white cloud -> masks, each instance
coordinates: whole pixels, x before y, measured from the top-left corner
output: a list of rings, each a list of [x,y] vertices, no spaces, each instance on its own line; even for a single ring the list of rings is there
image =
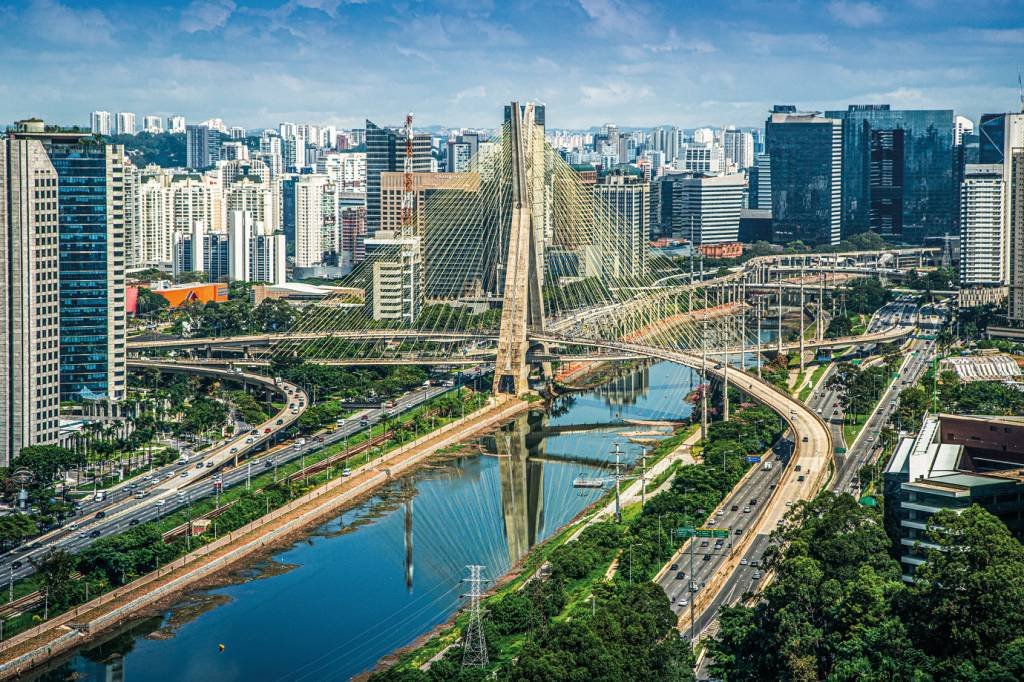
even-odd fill
[[[458,103],[466,99],[477,98],[487,98],[487,93],[486,88],[482,85],[478,85],[478,86],[467,88],[460,91],[454,96],[455,103]]]
[[[602,33],[623,35],[638,35],[643,32],[646,23],[637,3],[627,3],[622,0],[579,0],[580,6],[592,21],[595,28]]]
[[[581,105],[603,107],[612,105],[619,106],[626,104],[633,104],[638,99],[649,97],[652,93],[651,89],[646,86],[637,86],[630,83],[618,82],[611,82],[596,86],[580,85],[580,91],[582,96]]]
[[[193,0],[181,13],[180,26],[185,32],[192,33],[203,31],[211,31],[224,26],[236,8],[235,0]]]
[[[23,15],[23,23],[31,33],[46,41],[60,44],[90,47],[113,44],[113,27],[104,14],[98,9],[75,10],[55,0],[33,0]]]
[[[827,7],[832,17],[841,23],[854,28],[860,28],[880,24],[885,16],[880,8],[866,1],[841,0],[832,0]]]
[[[716,51],[715,46],[707,40],[699,39],[685,39],[680,37],[675,27],[671,27],[665,40],[652,43],[643,44],[643,48],[655,53],[688,52],[699,54],[708,54]]]

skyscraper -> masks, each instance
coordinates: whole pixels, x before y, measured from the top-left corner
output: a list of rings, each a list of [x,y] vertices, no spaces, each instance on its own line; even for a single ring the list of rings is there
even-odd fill
[[[1024,146],[1012,148],[1007,162],[1011,165],[1010,182],[1009,226],[1010,230],[1008,248],[1008,282],[1009,286],[1008,319],[1016,325],[1024,325]]]
[[[43,145],[58,176],[56,208],[59,222],[57,248],[59,275],[60,355],[60,399],[66,401],[105,399],[115,401],[124,398],[126,382],[125,268],[126,264],[125,234],[131,203],[126,201],[126,166],[129,162],[121,145],[98,145],[82,133],[46,132],[41,121],[20,122],[17,132],[8,136],[13,139],[37,140]]]
[[[956,190],[954,183],[954,118],[952,110],[892,110],[888,104],[876,105],[850,105],[846,111],[827,111],[824,116],[843,121],[842,233],[847,236],[870,230],[892,239],[921,243],[926,237],[941,236],[953,232],[955,224]]]
[[[404,150],[405,138],[403,133],[394,129],[382,128],[367,119],[366,124],[366,172],[367,204],[366,227],[368,235],[372,237],[381,227],[381,172],[400,171],[404,169]],[[431,172],[431,144],[429,135],[414,135],[413,146],[413,172]]]
[[[766,151],[769,158],[771,184],[772,240],[779,244],[799,240],[811,244],[837,244],[840,238],[842,159],[842,122],[813,113],[798,113],[793,106],[776,106],[766,124]]]
[[[178,134],[186,132],[186,121],[184,117],[179,115],[173,115],[167,118],[167,130],[169,133]]]
[[[691,232],[687,231],[692,226],[693,243],[698,244],[715,244],[736,242],[739,238],[739,222],[742,209],[745,178],[740,172],[727,175],[715,176],[695,175],[691,177],[684,177],[677,181],[680,192],[679,215],[675,222],[681,226],[681,236],[689,239]]]
[[[754,165],[755,161],[754,152],[754,143],[752,135],[746,131],[731,129],[724,132],[723,137],[724,156],[726,161],[735,165],[737,169],[744,169]]]
[[[111,135],[111,116],[109,112],[103,111],[93,111],[90,116],[90,125],[92,133],[107,136]]]
[[[330,222],[326,220],[324,201],[326,196],[333,196],[330,180],[326,175],[314,174],[308,174],[297,177],[293,185],[294,197],[292,204],[294,208],[294,255],[296,268],[312,268],[324,264],[325,253],[338,250],[338,232],[332,211]]]
[[[7,467],[24,446],[56,443],[59,431],[59,275],[56,243],[58,230],[58,176],[42,144],[35,139],[0,139],[0,287],[0,450],[0,466]]]
[[[609,222],[622,231],[618,234],[606,236],[612,241],[611,247],[614,251],[613,260],[603,265],[604,273],[616,277],[639,277],[646,273],[648,244],[650,237],[650,218],[649,199],[650,185],[637,176],[618,174],[612,174],[596,185],[595,190],[598,202],[616,218]]]
[[[962,288],[981,287],[996,287],[1005,285],[1003,221],[1004,205],[1003,169],[1001,164],[980,164],[967,166],[961,190],[961,215],[960,284]]]
[[[1001,164],[1003,173],[1004,206],[1002,235],[1004,260],[1003,265],[1003,272],[1009,280],[1014,279],[1015,272],[1011,272],[1010,258],[1015,251],[1011,241],[1014,237],[1013,227],[1015,223],[1014,206],[1012,194],[1014,190],[1013,177],[1014,170],[1013,157],[1016,150],[1024,148],[1024,112],[1020,113],[988,114],[981,116],[979,148],[979,159],[982,164]],[[1011,306],[1016,302],[1015,298]]]
[[[221,136],[220,132],[203,125],[187,125],[186,130],[186,163],[189,168],[200,170],[214,166],[220,159],[220,148]]]

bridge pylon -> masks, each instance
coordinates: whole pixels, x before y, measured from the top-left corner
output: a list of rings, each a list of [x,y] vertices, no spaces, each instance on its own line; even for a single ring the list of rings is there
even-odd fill
[[[502,313],[498,338],[493,389],[496,394],[521,394],[528,389],[529,366],[526,355],[529,349],[528,330],[543,331],[544,317],[541,270],[543,227],[534,223],[530,174],[543,171],[528,162],[528,155],[535,144],[534,135],[533,106],[528,104],[521,109],[518,102],[512,102],[507,138],[510,149],[511,166],[511,220],[506,258]]]

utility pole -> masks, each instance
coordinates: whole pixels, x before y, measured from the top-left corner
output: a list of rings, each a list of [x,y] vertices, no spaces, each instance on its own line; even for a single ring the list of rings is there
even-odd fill
[[[760,379],[762,375],[761,372],[761,345],[762,341],[761,334],[762,317],[764,312],[763,307],[763,299],[758,295],[757,302],[757,311],[756,315],[757,335],[756,341],[757,345],[756,364],[757,377]]]
[[[783,345],[782,327],[783,317],[783,279],[781,270],[780,269],[778,284],[778,326],[777,349],[778,355],[782,355]]]
[[[615,518],[617,523],[621,523],[622,520],[620,498],[620,488],[621,476],[620,445],[616,441],[614,450],[615,460]]]
[[[723,406],[722,417],[723,421],[729,421],[729,378],[730,352],[729,348],[731,341],[727,332],[724,340],[725,348],[725,355],[723,367]],[[722,290],[722,294],[725,306],[728,306],[730,301],[730,292],[733,292],[733,286],[728,286],[730,287]],[[731,316],[726,316],[725,326],[727,330],[731,327],[730,322]]]
[[[250,490],[251,486],[251,471],[252,461],[247,462],[246,481],[246,491]]]
[[[805,317],[804,313],[805,309],[805,284],[804,279],[805,275],[804,262],[802,259],[800,274],[800,311],[799,315],[800,323],[799,354],[800,354],[799,363],[800,372],[803,373],[804,369]]]
[[[643,510],[645,506],[646,486],[646,466],[647,448],[645,447],[641,456],[641,509]]]
[[[469,619],[463,641],[463,667],[477,667],[482,668],[488,666],[488,657],[484,631],[482,625],[482,611],[480,602],[482,591],[482,583],[487,581],[481,578],[482,565],[469,565],[470,577],[463,581],[469,583],[470,611]]]

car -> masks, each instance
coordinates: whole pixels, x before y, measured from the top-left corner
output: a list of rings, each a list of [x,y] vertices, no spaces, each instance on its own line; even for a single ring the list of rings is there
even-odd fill
[[[78,537],[83,539],[88,537],[89,532],[86,530],[82,530],[84,531],[79,532]]]
[[[214,466],[214,462],[212,461],[208,461],[205,463],[205,467],[207,468],[211,468]]]
[[[800,472],[801,470],[801,464],[800,466],[799,464],[795,466],[795,470],[796,472]]]
[[[686,576],[684,572],[680,571],[675,574],[674,580],[681,580],[685,579]]]
[[[735,535],[737,535],[738,536],[743,534],[743,529],[741,528],[736,528],[735,531]]]
[[[128,524],[129,526],[133,526],[138,525],[139,521],[139,519],[135,518],[133,518],[129,520]]]
[[[832,416],[837,416],[839,413],[838,409],[834,409],[832,413],[834,415]]]
[[[708,540],[703,540],[700,544],[699,546],[702,547],[706,547],[710,544]]]
[[[167,473],[164,478],[166,479],[170,479],[174,477],[175,475],[173,471],[171,472],[167,472]]]
[[[752,576],[754,580],[759,580],[761,577],[761,572],[759,571],[755,571]]]
[[[342,477],[347,477],[351,475],[351,469],[349,468],[344,468],[342,472]]]
[[[94,530],[88,535],[92,538],[96,538],[100,537],[101,533],[101,531],[97,529],[98,530]]]
[[[689,605],[689,603],[687,599],[683,598],[676,602],[681,606],[685,607]]]
[[[810,441],[809,440],[807,436],[803,436],[802,438],[802,442],[806,443]]]
[[[798,482],[804,482],[805,480],[805,476],[801,475],[797,478]]]
[[[268,434],[271,433],[272,429],[270,427],[266,427],[264,430],[264,434]]]
[[[698,591],[698,587],[696,583],[696,582],[691,580],[690,585],[690,591],[694,593]]]
[[[768,485],[769,489],[773,489],[777,487],[777,484],[773,482],[769,486]]]
[[[134,492],[134,498],[137,499],[142,499],[147,495],[147,491],[141,490]]]
[[[16,560],[11,562],[11,566],[13,569],[17,569],[23,566],[22,561],[18,560]]]
[[[777,526],[779,527],[783,527],[785,524],[784,520],[783,519],[779,519],[777,522]]]
[[[252,437],[247,437],[245,440],[246,445],[247,444],[249,444],[253,443],[253,439]]]
[[[751,512],[751,508],[749,506],[745,506],[743,509],[743,513],[749,513]]]
[[[181,478],[187,478],[188,476],[188,471],[182,471],[180,475]]]
[[[791,500],[787,500],[785,504],[785,506],[790,507],[793,505],[793,501]]]
[[[230,450],[229,454],[233,454],[237,453],[238,449],[237,447],[232,447]]]
[[[95,514],[95,518],[100,519],[105,518],[106,516],[106,512],[102,510],[100,511],[99,511]]]
[[[269,468],[273,466],[273,460],[268,459],[264,461],[264,468]]]
[[[746,558],[742,558],[740,562],[740,565],[746,566],[749,563],[747,559]]]
[[[198,462],[197,461],[195,469],[203,469],[204,467],[204,466],[203,462]]]
[[[757,503],[757,498],[751,498],[750,503],[750,505],[756,505]]]
[[[757,559],[755,559],[750,562],[750,565],[754,567],[759,567],[761,562]]]
[[[159,499],[154,503],[156,507],[161,507],[165,506],[166,502],[167,501],[163,499]]]
[[[670,570],[674,571],[678,571],[680,569],[679,568],[678,564],[674,563],[673,563],[670,568]]]
[[[739,506],[737,505],[732,505],[730,510],[734,512],[739,510]]]
[[[276,425],[283,425],[283,419],[278,418],[276,422]]]

